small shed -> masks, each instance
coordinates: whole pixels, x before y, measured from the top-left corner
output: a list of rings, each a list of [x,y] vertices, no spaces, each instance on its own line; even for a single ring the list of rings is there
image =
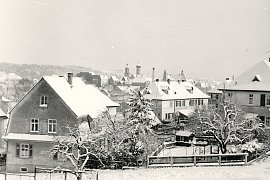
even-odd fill
[[[191,145],[193,140],[195,136],[195,134],[189,131],[179,131],[175,133],[176,137],[176,145],[183,146],[189,146]]]

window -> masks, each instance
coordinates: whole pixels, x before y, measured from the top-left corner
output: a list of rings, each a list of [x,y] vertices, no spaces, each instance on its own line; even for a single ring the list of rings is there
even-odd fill
[[[173,101],[170,101],[170,107],[173,107]]]
[[[21,167],[20,170],[20,172],[28,172],[28,168],[24,167]]]
[[[39,130],[39,119],[35,119],[33,118],[31,119],[30,120],[30,132],[38,132]]]
[[[53,160],[58,160],[58,156],[59,152],[55,152],[53,155]]]
[[[173,113],[166,113],[165,115],[165,119],[172,119],[173,117]]]
[[[21,144],[17,143],[16,146],[16,156],[22,158],[27,158],[32,157],[33,152],[33,148],[31,144],[19,143]]]
[[[270,126],[270,117],[265,117],[265,125],[268,129]]]
[[[190,106],[193,106],[194,104],[194,100],[190,100],[189,103]]]
[[[249,94],[249,104],[253,104],[253,94]]]
[[[185,106],[185,100],[182,100],[182,106]]]
[[[38,106],[43,107],[47,107],[47,100],[48,100],[47,96],[41,96],[40,99],[40,105]]]
[[[57,131],[57,120],[55,119],[49,119],[48,122],[48,133],[56,133]]]
[[[176,107],[180,107],[181,105],[181,101],[176,101]]]
[[[270,95],[267,95],[266,98],[266,105],[270,106]]]
[[[198,105],[203,105],[203,99],[198,99]]]

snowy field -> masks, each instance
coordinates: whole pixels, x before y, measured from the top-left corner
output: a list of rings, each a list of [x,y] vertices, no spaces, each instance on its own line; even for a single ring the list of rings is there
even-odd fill
[[[264,161],[259,162],[249,166],[238,166],[216,167],[197,167],[175,168],[166,168],[148,169],[126,170],[100,170],[98,180],[270,180],[270,157]],[[49,174],[43,175],[39,174],[37,177],[37,180],[64,180],[64,174]],[[31,177],[8,176],[6,180],[33,180],[33,178]],[[95,173],[89,174],[83,176],[83,180],[90,179],[95,180],[96,178]],[[72,175],[68,175],[67,180],[75,180],[75,177]],[[5,180],[4,175],[0,174],[0,180]]]

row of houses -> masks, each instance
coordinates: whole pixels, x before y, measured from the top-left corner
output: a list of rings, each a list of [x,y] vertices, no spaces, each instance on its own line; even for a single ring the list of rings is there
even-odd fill
[[[111,115],[116,115],[116,109],[120,106],[103,93],[102,93],[95,87],[86,83],[79,77],[73,77],[73,73],[69,73],[67,77],[63,76],[45,76],[33,87],[9,113],[9,119],[6,134],[3,138],[7,143],[7,157],[6,168],[7,172],[32,172],[35,166],[44,167],[53,167],[58,165],[58,160],[48,154],[48,150],[51,148],[54,136],[64,136],[67,132],[66,125],[74,126],[79,124],[83,121],[87,121],[92,127],[94,121],[102,111],[108,110]],[[169,123],[175,120],[182,130],[186,130],[185,122],[196,107],[205,105],[216,102],[212,99],[219,99],[228,97],[238,99],[244,110],[252,115],[260,117],[267,127],[270,127],[270,60],[268,61],[263,61],[253,67],[229,83],[217,87],[206,94],[200,90],[193,84],[187,81],[183,73],[174,82],[166,75],[161,82],[159,79],[150,82],[146,89],[145,98],[152,100],[155,117],[163,123]]]

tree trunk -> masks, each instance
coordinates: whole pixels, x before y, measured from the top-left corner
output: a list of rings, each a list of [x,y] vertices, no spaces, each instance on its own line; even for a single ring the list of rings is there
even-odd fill
[[[81,173],[76,173],[76,176],[77,180],[81,180],[82,178],[82,173],[80,172]]]
[[[222,143],[219,143],[219,146],[222,154],[225,154],[227,152],[227,148],[226,144]]]

